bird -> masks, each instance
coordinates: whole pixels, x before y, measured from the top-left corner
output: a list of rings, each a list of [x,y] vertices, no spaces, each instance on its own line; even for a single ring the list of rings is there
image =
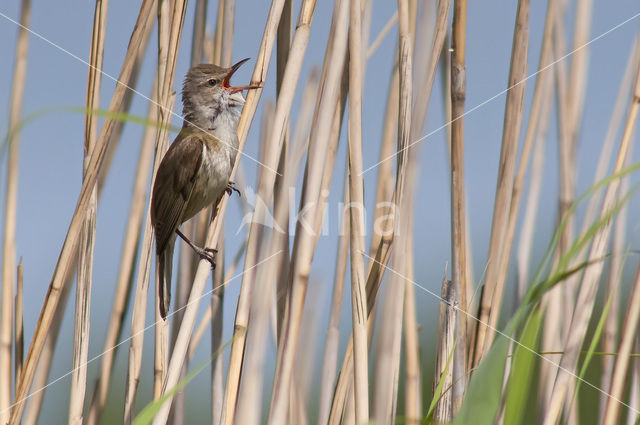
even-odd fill
[[[243,90],[258,89],[262,85],[231,86],[230,79],[239,67],[250,58],[246,58],[227,68],[211,64],[201,64],[191,67],[186,74],[182,90],[183,116],[183,126],[163,157],[158,168],[152,190],[150,213],[156,241],[156,268],[160,315],[165,321],[170,308],[172,263],[175,240],[178,235],[202,258],[210,262],[214,269],[216,250],[198,246],[179,230],[179,226],[199,212],[221,198],[224,192],[239,191],[229,179],[233,168],[239,147],[237,128],[241,108],[244,104]]]

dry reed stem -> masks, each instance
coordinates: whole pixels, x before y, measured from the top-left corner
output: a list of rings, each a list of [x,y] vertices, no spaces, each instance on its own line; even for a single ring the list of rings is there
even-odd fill
[[[82,424],[84,403],[86,391],[87,371],[86,364],[88,357],[90,330],[90,315],[92,276],[94,257],[97,207],[97,187],[94,186],[80,237],[76,292],[76,307],[74,325],[74,344],[68,420],[68,424]],[[96,1],[90,53],[90,64],[88,72],[87,93],[86,107],[89,111],[98,109],[99,103],[102,74],[97,71],[102,69],[108,5],[108,0]],[[90,153],[95,145],[98,127],[98,118],[91,113],[87,113],[85,119],[84,159],[83,170],[85,176]]]
[[[171,326],[171,341],[174,341],[181,325],[183,313],[183,307],[187,301],[194,275],[194,271],[197,263],[197,258],[191,250],[182,245],[179,257],[178,276],[176,288],[177,295],[174,307],[175,312]],[[191,67],[202,62],[205,38],[207,0],[197,0],[195,8],[191,46]],[[210,214],[210,208],[206,208],[197,215],[195,219],[189,221],[183,225],[183,232],[198,244],[202,243],[205,236],[206,221]],[[174,425],[180,425],[184,424],[185,391],[181,390],[176,395],[176,401],[171,412],[170,422]],[[185,378],[188,364],[188,358],[182,367],[180,379]]]
[[[11,414],[10,425],[17,425],[21,419],[27,395],[33,379],[37,363],[41,353],[60,298],[60,294],[68,268],[73,264],[73,258],[83,220],[89,205],[92,190],[96,182],[113,127],[114,120],[107,118],[104,122],[99,136],[90,158],[86,174],[78,200],[48,291],[27,356],[21,381],[18,384],[15,398],[16,404]],[[141,6],[136,26],[133,32],[118,80],[127,81],[131,72],[145,27],[152,22],[150,11],[155,0],[144,0]],[[109,111],[117,111],[121,109],[125,86],[117,85],[109,107]]]
[[[451,391],[446,391],[453,383],[453,371],[451,365],[447,368],[447,364],[454,349],[454,344],[456,340],[456,321],[457,315],[455,309],[458,296],[452,282],[447,280],[445,275],[443,281],[441,295],[443,302],[440,303],[439,314],[439,322],[433,388],[435,388],[442,379],[442,387],[443,391],[435,407],[434,411],[433,418],[436,423],[448,423],[452,420],[453,414],[453,395]]]
[[[271,170],[278,168],[279,156],[283,151],[283,146],[287,129],[287,124],[309,37],[311,21],[315,7],[315,0],[306,0],[301,6],[298,23],[291,47],[291,53],[285,67],[275,112],[273,118],[273,130],[269,134],[266,144],[269,148],[264,150],[265,156],[264,161],[265,167],[261,169],[261,177],[258,182],[257,197],[262,202],[256,202],[249,231],[245,261],[245,268],[246,272],[242,277],[241,291],[239,296],[235,320],[234,329],[242,331],[233,341],[232,345],[229,370],[225,395],[225,411],[223,416],[228,424],[233,420],[240,378],[242,360],[246,341],[245,337],[248,324],[250,307],[250,295],[258,272],[257,268],[250,268],[253,264],[257,264],[259,260],[258,251],[260,246],[259,238],[268,213],[268,206],[272,201],[276,176]],[[270,256],[265,252],[264,258]]]
[[[269,264],[262,261],[273,256],[278,252],[272,252],[271,243],[271,234],[276,231],[264,225],[267,211],[271,202],[268,195],[273,193],[273,187],[262,187],[264,180],[273,185],[275,179],[268,179],[274,174],[266,167],[261,167],[258,180],[258,192],[256,205],[249,234],[245,262],[247,272],[243,274],[243,287],[256,282],[256,276],[261,276],[261,284],[252,288],[248,298],[251,322],[245,323],[246,341],[243,350],[245,354],[242,365],[241,382],[236,390],[238,394],[236,406],[237,416],[235,422],[245,424],[258,424],[261,416],[265,354],[268,333],[269,313],[272,309],[274,279],[264,273]],[[282,153],[282,149],[268,143],[279,141],[271,139],[274,109],[273,102],[265,104],[262,120],[262,130],[261,159],[270,168],[276,167],[279,160],[276,156]],[[236,315],[235,330],[239,329]],[[267,200],[261,197],[261,188],[263,195],[267,195]],[[250,281],[244,280],[250,274]],[[261,264],[252,268],[252,264]],[[257,219],[255,214],[261,214]]]
[[[163,386],[163,393],[177,385],[179,376],[179,370],[186,357],[189,340],[194,327],[199,304],[210,269],[207,261],[200,261],[199,263],[181,328],[175,343],[169,366],[169,372]],[[253,84],[261,83],[265,79],[268,68],[268,59],[271,55],[275,38],[275,34],[283,5],[280,0],[274,0],[268,16],[260,49],[257,58],[252,79]],[[238,136],[240,144],[238,154],[242,151],[262,90],[249,90],[238,124]],[[213,223],[209,226],[205,245],[211,247],[217,247],[220,239],[221,223],[224,219],[229,196],[225,193],[218,205]],[[161,424],[166,423],[172,399],[170,396],[163,405],[154,419],[154,424]],[[233,181],[239,162],[237,160],[229,178]],[[237,337],[237,332],[234,336],[234,342]]]
[[[399,39],[398,43],[399,59],[399,98],[397,147],[400,153],[397,159],[396,202],[398,210],[394,224],[395,242],[401,247],[393,257],[393,268],[406,273],[407,261],[406,257],[410,217],[411,203],[403,193],[406,178],[407,150],[401,148],[408,145],[411,132],[412,80],[412,33],[410,28],[409,11],[410,5],[403,1],[398,1],[398,17]],[[374,402],[375,408],[374,412],[376,423],[390,423],[394,421],[396,411],[403,315],[405,281],[392,276],[388,287],[383,310],[384,321],[381,326],[379,344],[376,351],[376,376]],[[357,347],[354,343],[354,364],[358,369]],[[362,423],[357,416],[357,405],[356,408],[356,422]],[[356,391],[356,403],[359,398]]]
[[[378,34],[373,42],[368,46],[366,54],[367,61],[377,50],[388,34],[396,23],[398,18],[397,9],[389,19],[385,25]],[[372,3],[371,1],[367,3]]]
[[[545,122],[548,118],[548,108],[550,104],[547,100],[551,94],[552,74],[543,70],[552,62],[552,34],[555,8],[553,0],[547,6],[546,19],[538,68],[539,76],[536,82],[532,102],[525,133],[524,142],[514,182],[503,252],[500,259],[500,269],[498,274],[499,286],[504,286],[508,272],[509,258],[512,248],[520,206],[520,201],[522,194],[522,189],[529,164],[529,160],[536,143],[540,141],[541,130],[546,128]]]
[[[213,321],[214,313],[211,305],[209,305],[203,315],[190,342],[188,353],[188,359],[192,358],[204,334],[209,323],[216,323]],[[221,267],[220,267],[222,274],[218,282],[214,282],[214,294],[217,289],[222,289],[222,287],[218,288],[222,284],[230,280],[236,272],[237,267],[241,258],[245,251],[246,247],[246,239],[238,249],[229,267],[225,270],[221,262]],[[219,251],[218,255],[222,258],[222,256]],[[219,269],[216,266],[216,271]]]
[[[22,372],[24,352],[24,338],[23,315],[24,310],[23,299],[23,287],[24,267],[21,259],[17,268],[17,272],[16,293],[14,307],[15,316],[14,323],[14,378],[15,382],[19,381]]]
[[[607,248],[611,227],[610,218],[604,226],[600,227],[594,237],[587,259],[589,266],[585,269],[580,283],[578,296],[570,326],[571,331],[567,339],[551,399],[550,408],[545,418],[545,424],[555,424],[564,401],[572,398],[572,394],[569,394],[569,388],[574,379],[571,374],[576,368],[581,346],[585,336],[594,305],[598,282],[604,265],[601,260]],[[639,66],[634,84],[633,95],[614,167],[612,173],[617,173],[621,170],[625,162],[631,140],[640,103],[640,68]],[[614,180],[607,186],[602,204],[600,218],[604,219],[611,211],[616,201],[620,180]]]
[[[627,377],[627,372],[631,356],[630,356],[633,346],[640,317],[640,270],[639,268],[630,296],[627,311],[621,333],[621,339],[612,376],[610,392],[602,424],[609,425],[619,424],[618,420],[621,404],[618,400],[622,399]]]
[[[284,81],[284,75],[290,51],[292,38],[293,1],[286,0],[278,27],[276,59],[276,98],[280,95],[281,88]],[[273,199],[277,205],[277,197],[279,192],[285,184],[284,183],[289,151],[289,138],[290,124],[287,122],[280,154],[278,166],[278,175],[274,184],[274,190]],[[285,297],[277,295],[286,293],[286,287],[287,283],[286,279],[277,279],[275,296],[276,295],[275,309],[276,323],[276,335],[279,335],[279,331],[281,327],[284,314]],[[279,240],[272,241],[273,248],[278,244],[284,252],[281,258],[280,265],[277,275],[280,276],[286,268],[289,260],[288,231],[286,231],[286,238],[278,232],[271,236]],[[283,217],[274,217],[280,229],[288,229],[288,213]],[[276,208],[274,204],[274,216]]]
[[[349,50],[349,118],[348,124],[349,166],[349,189],[351,205],[355,204],[356,208],[350,207],[350,246],[352,317],[354,348],[354,386],[356,423],[366,423],[369,417],[368,374],[367,316],[365,287],[364,250],[364,189],[362,173],[362,86],[363,82],[361,8],[361,0],[350,0]]]
[[[124,416],[123,423],[127,425],[131,423],[135,414],[135,403],[141,368],[147,300],[149,284],[153,238],[150,216],[150,205],[145,210],[145,225],[143,233],[138,270],[136,277],[136,289],[132,317],[130,346],[128,360],[127,377],[125,387]],[[155,147],[152,180],[155,176],[162,157],[168,146],[168,138],[158,139],[158,134],[154,134],[158,142]],[[160,115],[157,108],[156,116]]]
[[[612,243],[610,268],[605,291],[605,299],[610,300],[610,305],[603,335],[603,351],[612,346],[609,352],[617,352],[615,363],[603,364],[601,387],[603,391],[619,398],[623,398],[622,387],[625,383],[632,346],[636,341],[637,335],[633,328],[637,326],[638,318],[632,315],[638,315],[637,307],[634,303],[634,298],[638,298],[638,288],[635,284],[629,296],[629,302],[620,341],[620,346],[616,351],[618,321],[616,319],[620,316],[619,295],[619,287],[623,281],[623,274],[625,242],[627,231],[627,205],[624,205],[615,218],[614,234]],[[605,397],[600,397],[600,423],[615,421],[619,411],[619,402],[616,407],[612,405],[613,398]],[[628,193],[630,176],[628,175],[622,179],[618,196],[620,200]],[[631,144],[625,167],[631,164],[633,146]],[[608,413],[613,417],[607,417]]]
[[[456,0],[454,4],[452,31],[452,51],[450,59],[450,88],[451,110],[450,143],[451,234],[452,264],[452,286],[460,298],[462,307],[466,311],[468,304],[466,297],[469,285],[466,255],[468,251],[467,245],[468,237],[466,227],[467,223],[466,210],[466,195],[464,175],[464,109],[466,94],[466,38],[467,2]],[[455,397],[456,409],[461,402],[460,398],[464,392],[467,380],[466,363],[467,349],[466,344],[467,338],[466,320],[461,320],[456,331],[458,343],[455,352],[452,371],[458,379],[455,380],[457,388]]]
[[[5,203],[2,268],[0,322],[0,423],[6,423],[10,420],[12,387],[11,383],[13,302],[14,298],[13,292],[16,250],[15,242],[16,230],[17,200],[19,161],[19,135],[17,131],[11,131],[8,142],[7,173]],[[31,4],[30,0],[22,0],[20,8],[20,27],[18,31],[12,86],[9,109],[9,129],[15,129],[20,121],[26,77],[28,45],[28,28],[30,24]]]
[[[514,181],[514,173],[523,114],[524,97],[526,85],[523,81],[526,76],[529,29],[529,0],[520,0],[518,4],[512,49],[511,63],[508,84],[509,89],[506,101],[502,144],[494,209],[485,284],[485,289],[482,296],[479,323],[489,323],[494,329],[501,309],[499,308],[503,295],[504,285],[498,286],[497,276],[499,271],[504,239],[511,200]],[[473,355],[473,367],[477,366],[481,358],[490,346],[495,334],[490,328],[477,324],[475,346],[470,351]]]
[[[404,323],[405,365],[405,415],[407,419],[407,423],[415,425],[419,424],[422,413],[422,379],[420,359],[420,350],[419,327],[417,320],[417,311],[415,299],[415,286],[409,281],[405,280]],[[414,255],[413,232],[408,234],[407,253],[407,264],[406,268],[409,277],[413,280],[414,266]],[[414,216],[412,211],[410,229],[413,229]],[[413,191],[408,191],[408,193],[413,193]]]
[[[223,22],[221,36],[220,62],[221,66],[226,67],[231,66],[232,60],[233,36],[234,34],[235,14],[235,0],[224,0],[223,13]]]
[[[301,208],[314,203],[318,200],[322,183],[322,175],[327,172],[324,162],[327,155],[327,141],[330,137],[332,124],[334,120],[338,92],[345,59],[347,36],[347,1],[337,0],[335,5],[331,29],[324,62],[320,88],[309,139],[309,151],[305,173]],[[283,423],[288,412],[289,396],[292,382],[293,366],[306,290],[315,244],[317,237],[306,223],[314,223],[314,218],[300,217],[297,222],[291,264],[289,270],[290,291],[288,295],[281,336],[278,346],[278,352],[269,419],[269,423],[276,424]]]
[[[602,338],[602,351],[607,352],[615,352],[617,343],[620,312],[620,300],[619,287],[623,278],[622,273],[623,269],[627,219],[627,206],[625,205],[620,211],[616,219],[611,251],[611,258],[605,291],[605,299],[611,298],[611,303],[604,327]],[[622,117],[623,108],[630,88],[634,58],[637,62],[638,57],[636,48],[638,39],[636,38],[633,48],[636,54],[629,57],[616,102],[609,125],[609,129],[613,134],[613,126],[617,130]],[[602,360],[601,385],[602,390],[609,393],[614,363],[612,356],[604,356]],[[603,422],[605,409],[607,404],[607,398],[600,397],[599,422]],[[629,179],[626,175],[622,180],[620,194],[628,193]],[[630,162],[628,158],[626,166]],[[609,141],[607,137],[605,144]]]
[[[107,398],[114,359],[118,349],[117,344],[125,317],[127,301],[131,292],[132,276],[137,247],[141,232],[143,215],[145,211],[146,195],[146,189],[151,169],[151,162],[156,130],[155,126],[149,124],[144,130],[139,153],[129,211],[118,274],[112,309],[104,344],[100,376],[96,383],[87,418],[87,425],[98,425]],[[154,79],[152,94],[147,116],[150,122],[157,122],[156,103],[157,74]]]
[[[349,224],[348,217],[344,209],[341,215],[340,229],[339,233],[334,276],[334,283],[332,293],[332,299],[325,341],[321,377],[319,406],[318,409],[318,425],[325,425],[328,419],[331,406],[331,400],[336,379],[336,373],[338,361],[339,327],[342,300],[347,262],[348,246],[349,239],[345,237],[349,231]],[[345,177],[343,196],[343,201],[344,205],[350,204],[349,194],[348,181]]]

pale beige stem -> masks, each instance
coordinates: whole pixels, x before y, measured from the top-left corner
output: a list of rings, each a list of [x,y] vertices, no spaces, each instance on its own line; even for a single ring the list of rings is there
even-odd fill
[[[4,224],[3,231],[3,245],[0,317],[0,423],[4,424],[9,421],[11,412],[11,399],[12,329],[14,295],[13,295],[16,249],[15,245],[19,159],[19,135],[16,130],[21,116],[27,66],[28,40],[31,10],[31,0],[22,0],[20,8],[20,26],[17,42],[10,101],[8,150]]]

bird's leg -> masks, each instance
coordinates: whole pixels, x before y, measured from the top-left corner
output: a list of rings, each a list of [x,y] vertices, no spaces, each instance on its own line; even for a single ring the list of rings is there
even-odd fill
[[[176,229],[176,233],[199,255],[201,259],[204,259],[208,261],[215,270],[216,265],[215,260],[215,256],[217,253],[217,249],[207,248],[201,248],[196,245],[186,236],[178,229]]]
[[[240,190],[235,186],[235,182],[229,181],[225,189],[228,195],[231,196],[232,192],[234,191],[240,196],[242,196]]]

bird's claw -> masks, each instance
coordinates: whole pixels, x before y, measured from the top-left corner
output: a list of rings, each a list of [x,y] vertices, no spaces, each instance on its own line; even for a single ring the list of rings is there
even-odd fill
[[[234,191],[240,196],[242,196],[241,192],[240,191],[236,186],[235,188],[235,182],[230,181],[227,185],[225,189],[225,190],[230,197]]]
[[[200,248],[197,252],[201,259],[207,260],[211,265],[212,269],[215,269],[216,267],[215,257],[217,253],[217,250],[212,248]]]

